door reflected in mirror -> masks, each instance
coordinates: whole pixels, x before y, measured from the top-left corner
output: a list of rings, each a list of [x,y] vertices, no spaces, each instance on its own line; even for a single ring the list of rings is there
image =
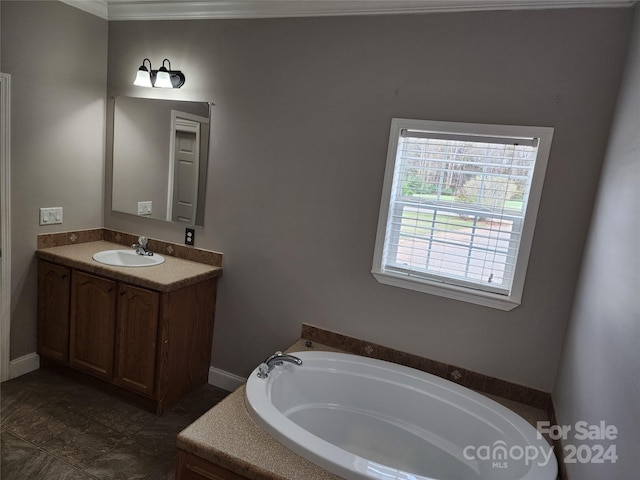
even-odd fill
[[[125,97],[115,97],[114,108],[112,201],[112,211],[191,225],[203,226],[210,129],[210,105],[205,102],[191,102]]]

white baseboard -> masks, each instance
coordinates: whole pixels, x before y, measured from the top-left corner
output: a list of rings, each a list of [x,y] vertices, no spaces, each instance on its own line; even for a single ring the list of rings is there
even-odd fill
[[[246,378],[241,377],[226,371],[210,366],[208,378],[208,383],[222,389],[232,392],[241,386],[246,382]]]
[[[38,369],[40,365],[40,359],[37,353],[34,352],[29,354],[19,357],[9,362],[9,378],[12,379],[23,375]]]
[[[229,391],[233,391],[246,383],[246,379],[226,371],[214,367],[210,367],[208,377],[208,383],[222,389]],[[9,366],[9,379],[18,377],[38,369],[40,365],[40,359],[38,354],[34,352],[15,359],[10,361]]]

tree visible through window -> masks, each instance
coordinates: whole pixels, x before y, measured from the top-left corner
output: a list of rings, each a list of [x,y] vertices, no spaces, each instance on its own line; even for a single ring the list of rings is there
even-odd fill
[[[380,281],[418,290],[435,292],[424,286],[449,287],[461,292],[482,293],[485,299],[506,300],[510,304],[519,304],[526,266],[530,244],[552,133],[550,128],[461,124],[393,119],[373,273]]]

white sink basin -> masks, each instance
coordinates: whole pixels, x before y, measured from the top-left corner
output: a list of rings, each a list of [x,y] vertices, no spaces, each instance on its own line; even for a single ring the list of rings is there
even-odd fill
[[[93,255],[93,259],[101,263],[113,266],[136,267],[145,267],[158,265],[163,263],[166,260],[160,255],[154,254],[151,256],[145,256],[139,255],[132,249],[124,249],[120,250],[107,250],[99,252]]]

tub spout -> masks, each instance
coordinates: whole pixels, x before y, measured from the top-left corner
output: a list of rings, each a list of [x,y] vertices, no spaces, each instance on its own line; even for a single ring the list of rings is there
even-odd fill
[[[270,356],[258,367],[258,371],[257,376],[260,378],[266,378],[271,370],[276,366],[282,365],[285,362],[293,363],[297,365],[302,365],[302,360],[294,355],[284,354],[279,351],[274,354]]]

